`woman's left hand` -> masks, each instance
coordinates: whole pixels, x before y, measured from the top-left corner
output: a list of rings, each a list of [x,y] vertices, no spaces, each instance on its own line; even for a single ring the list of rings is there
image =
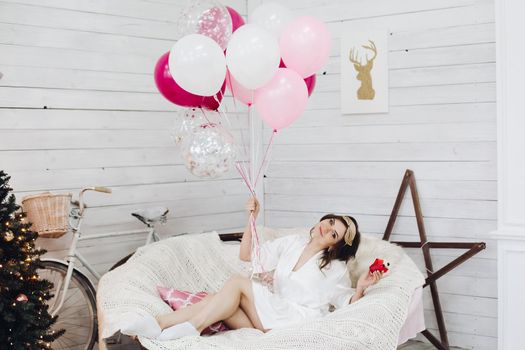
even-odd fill
[[[375,284],[383,277],[384,273],[381,271],[376,271],[372,273],[368,271],[367,271],[361,275],[357,282],[357,289],[361,289],[363,291],[371,285]]]

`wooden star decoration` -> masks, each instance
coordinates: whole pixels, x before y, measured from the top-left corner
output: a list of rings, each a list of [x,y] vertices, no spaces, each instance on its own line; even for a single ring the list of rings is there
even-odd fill
[[[423,286],[430,288],[431,294],[440,335],[440,341],[427,329],[421,332],[438,350],[449,350],[449,346],[448,337],[436,283],[437,280],[485,248],[486,246],[485,242],[429,242],[427,239],[421,207],[413,170],[407,169],[403,179],[382,240],[390,241],[389,240],[406,191],[409,186],[416,217],[420,240],[419,242],[403,242],[395,241],[391,242],[406,248],[421,248],[423,253],[427,273],[427,277]],[[432,249],[468,249],[468,251],[438,270],[434,272],[430,251]]]

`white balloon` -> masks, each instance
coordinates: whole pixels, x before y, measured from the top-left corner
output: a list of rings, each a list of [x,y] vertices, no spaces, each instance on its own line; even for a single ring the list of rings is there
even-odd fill
[[[289,9],[278,3],[272,2],[262,4],[254,9],[250,17],[249,18],[249,22],[252,23],[257,24],[274,34],[278,38],[286,25],[292,21],[294,17],[292,13]]]
[[[247,88],[254,90],[264,85],[271,80],[279,67],[280,59],[280,52],[278,40],[270,32],[255,24],[247,24],[238,28],[233,34],[228,45],[226,56],[226,62],[231,73],[239,84]]]
[[[226,64],[224,54],[219,45],[213,40],[201,34],[192,34],[184,37],[175,43],[170,52],[168,64],[171,75],[180,87],[191,93],[202,96],[214,96],[220,89],[225,80],[226,72]]]

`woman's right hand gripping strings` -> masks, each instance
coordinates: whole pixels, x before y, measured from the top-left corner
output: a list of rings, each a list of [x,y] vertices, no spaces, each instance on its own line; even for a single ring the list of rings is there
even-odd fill
[[[269,290],[273,292],[273,271],[268,272],[264,271],[259,273],[255,273],[253,276],[255,280],[257,280],[269,288]],[[260,208],[259,202],[255,196],[252,196],[247,202],[246,206],[246,210],[247,210],[249,214],[254,216],[254,220],[257,218]],[[250,244],[251,242],[251,235],[250,218],[249,220],[243,236],[243,240],[241,243],[241,252],[242,250],[242,245],[243,241],[247,241],[248,241],[247,237],[250,236]]]
[[[254,196],[248,200],[246,205],[246,209],[250,216],[249,217],[243,233],[240,248],[240,256],[239,256],[242,261],[251,261],[252,237],[252,230],[251,226],[252,214],[253,216],[253,221],[257,218],[260,208],[259,200]]]
[[[255,196],[252,196],[248,201],[246,205],[246,208],[249,213],[254,215],[254,218],[257,218],[260,208],[260,206],[259,202]]]

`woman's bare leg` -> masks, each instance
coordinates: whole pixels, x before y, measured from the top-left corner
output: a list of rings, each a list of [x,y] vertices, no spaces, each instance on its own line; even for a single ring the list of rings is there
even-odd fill
[[[255,328],[264,331],[253,302],[253,295],[251,281],[245,277],[236,275],[230,278],[219,293],[205,297],[198,303],[165,315],[154,318],[150,316],[150,320],[143,317],[138,320],[133,320],[132,324],[122,326],[121,330],[124,334],[135,335],[144,335],[153,338],[157,337],[156,330],[160,333],[157,339],[165,340],[178,338],[183,336],[200,334],[205,328],[223,319],[231,329],[246,328]],[[145,330],[149,330],[151,334],[144,334]]]
[[[240,307],[233,315],[225,320],[224,321],[229,328],[232,329],[251,328],[255,328],[249,317],[246,314]]]
[[[220,320],[228,319],[232,316],[240,309],[245,313],[255,328],[263,330],[261,322],[257,314],[253,301],[253,294],[250,279],[237,275],[228,280],[222,290],[209,300],[205,307],[188,320],[200,332],[210,325]]]
[[[166,314],[162,315],[156,317],[157,321],[162,329],[187,321],[194,315],[200,312],[208,303],[215,294],[214,293],[210,293],[199,302]]]
[[[239,308],[245,314],[252,324],[252,328],[256,328],[264,332],[268,331],[263,326],[260,320],[255,307],[251,285],[250,282],[249,287],[250,297],[245,297],[244,294],[241,300],[241,304]]]
[[[210,301],[215,295],[214,293],[210,293],[199,302],[180,309],[170,313],[162,315],[156,317],[157,321],[162,329],[187,321],[193,316],[200,312]],[[232,316],[224,320],[230,329],[248,328],[255,328],[249,318],[242,309],[238,309]]]

